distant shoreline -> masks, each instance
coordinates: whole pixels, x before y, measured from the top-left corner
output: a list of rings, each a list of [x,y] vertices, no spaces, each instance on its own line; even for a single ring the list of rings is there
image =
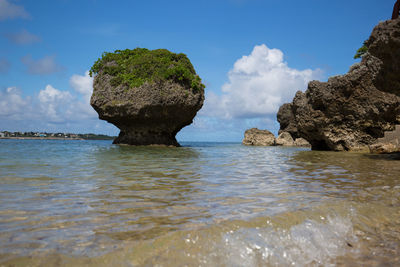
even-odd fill
[[[79,140],[113,140],[113,138],[107,139],[106,138],[102,139],[92,139],[76,138],[72,138],[54,137],[0,137],[0,140],[5,139],[23,140]]]
[[[0,139],[8,139],[27,140],[88,140],[90,139],[76,138],[71,138],[53,137],[0,137]],[[106,139],[97,139],[100,140],[108,140]]]

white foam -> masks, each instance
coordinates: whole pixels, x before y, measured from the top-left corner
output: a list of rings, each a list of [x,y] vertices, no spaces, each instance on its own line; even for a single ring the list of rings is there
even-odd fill
[[[311,220],[304,221],[303,223],[293,226],[287,230],[273,227],[241,229],[232,233],[228,231],[223,238],[226,252],[226,264],[229,266],[298,266],[321,265],[325,266],[334,265],[334,259],[339,256],[343,255],[353,249],[351,244],[356,241],[353,231],[351,220],[346,218],[334,217],[329,217],[322,222],[318,222]]]

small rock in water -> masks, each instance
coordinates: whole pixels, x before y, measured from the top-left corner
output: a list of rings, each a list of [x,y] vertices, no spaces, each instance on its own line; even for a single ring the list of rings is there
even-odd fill
[[[274,134],[267,130],[261,130],[256,128],[252,128],[245,131],[245,133],[244,138],[242,143],[245,145],[262,146],[274,146],[275,144],[275,138]]]
[[[281,146],[294,146],[294,141],[290,133],[286,132],[281,132],[276,139],[276,145]]]
[[[303,138],[297,138],[294,143],[295,146],[300,147],[311,147],[311,145],[308,141]]]
[[[371,154],[372,153],[381,154],[400,153],[400,146],[392,143],[376,143],[369,146]]]

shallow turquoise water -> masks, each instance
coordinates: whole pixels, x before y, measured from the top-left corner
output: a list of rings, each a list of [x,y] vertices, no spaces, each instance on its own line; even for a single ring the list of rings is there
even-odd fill
[[[107,141],[15,140],[0,140],[0,265],[107,265],[114,264],[131,266],[144,265],[178,266],[183,265],[233,266],[318,265],[363,263],[368,264],[394,264],[399,262],[400,239],[400,162],[389,158],[359,154],[309,151],[301,148],[247,147],[240,144],[218,143],[183,143],[181,148],[116,146]]]

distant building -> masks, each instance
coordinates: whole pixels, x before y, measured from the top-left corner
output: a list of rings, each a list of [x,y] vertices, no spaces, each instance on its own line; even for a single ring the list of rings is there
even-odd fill
[[[0,137],[5,137],[5,133],[4,132],[0,132]]]

